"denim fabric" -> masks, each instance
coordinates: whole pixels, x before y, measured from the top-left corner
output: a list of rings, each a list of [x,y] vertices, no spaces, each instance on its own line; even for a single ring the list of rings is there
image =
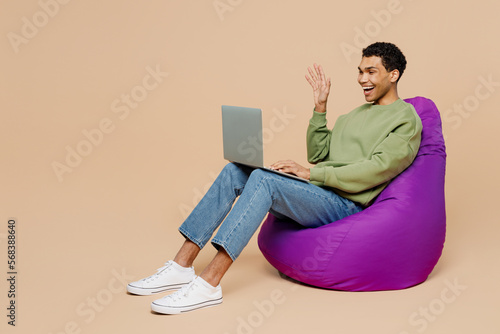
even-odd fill
[[[362,210],[362,206],[338,195],[331,190],[293,179],[260,169],[255,169],[229,162],[223,169],[209,190],[180,227],[179,231],[187,238],[199,246],[202,249],[210,239],[215,230],[220,227],[212,241],[215,248],[223,247],[233,261],[238,257],[269,211],[282,219],[289,219],[311,228],[331,223]],[[234,202],[239,195],[238,201]]]

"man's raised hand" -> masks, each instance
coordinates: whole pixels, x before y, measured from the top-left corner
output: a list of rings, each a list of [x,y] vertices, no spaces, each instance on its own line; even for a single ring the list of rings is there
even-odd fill
[[[315,63],[313,66],[314,70],[309,67],[308,68],[309,75],[306,74],[305,77],[313,89],[313,93],[315,106],[315,110],[318,112],[326,112],[326,108],[327,100],[330,90],[331,84],[331,79],[326,77],[324,73],[323,68]]]

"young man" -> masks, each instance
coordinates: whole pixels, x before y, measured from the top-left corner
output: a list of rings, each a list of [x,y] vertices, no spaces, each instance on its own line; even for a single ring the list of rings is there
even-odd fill
[[[315,107],[307,131],[308,161],[317,165],[312,168],[306,168],[292,161],[277,161],[271,168],[309,179],[312,183],[305,183],[259,169],[253,169],[233,163],[226,165],[212,186],[179,229],[186,240],[173,260],[168,262],[153,275],[128,285],[127,290],[133,294],[146,295],[181,288],[176,292],[151,303],[152,310],[159,313],[176,314],[222,303],[221,279],[232,263],[237,258],[268,212],[312,228],[331,223],[362,210],[370,204],[392,179],[411,164],[418,151],[422,126],[420,120],[413,107],[400,99],[397,90],[397,84],[406,67],[405,57],[395,45],[388,43],[374,43],[363,50],[358,79],[367,103],[338,118],[332,131],[327,128],[326,109],[331,82],[325,75],[322,67],[314,64],[314,70],[308,67],[306,78],[313,90]],[[195,275],[192,265],[199,252],[203,248],[219,225],[219,230],[211,242],[218,250],[215,257],[199,276]],[[231,207],[238,196],[239,200]]]

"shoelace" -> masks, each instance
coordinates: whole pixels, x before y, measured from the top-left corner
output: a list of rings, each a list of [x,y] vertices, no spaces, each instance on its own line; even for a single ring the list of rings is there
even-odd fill
[[[193,281],[188,284],[172,294],[165,297],[166,298],[172,299],[172,301],[176,301],[184,297],[188,297],[189,293],[195,288],[198,287],[194,279]]]
[[[157,278],[166,270],[171,267],[172,263],[169,261],[170,262],[166,262],[165,265],[160,268],[158,268],[156,273],[148,277],[143,279],[145,282],[149,282],[156,279]]]

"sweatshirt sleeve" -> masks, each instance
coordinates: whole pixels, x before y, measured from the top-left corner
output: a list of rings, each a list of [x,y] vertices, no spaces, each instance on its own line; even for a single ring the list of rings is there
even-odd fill
[[[331,131],[327,127],[326,113],[320,113],[313,110],[313,115],[309,122],[309,124],[306,135],[307,149],[308,162],[314,164],[315,164],[324,160],[328,157],[330,151]]]
[[[397,175],[409,166],[416,156],[420,144],[422,125],[420,121],[412,121],[408,120],[396,127],[375,149],[371,157],[366,160],[342,166],[335,165],[334,162],[328,161],[323,162],[310,169],[310,179],[317,184],[332,187],[343,191],[347,193],[358,193],[369,189],[388,181]]]

